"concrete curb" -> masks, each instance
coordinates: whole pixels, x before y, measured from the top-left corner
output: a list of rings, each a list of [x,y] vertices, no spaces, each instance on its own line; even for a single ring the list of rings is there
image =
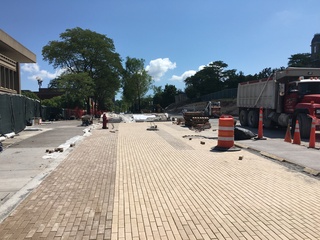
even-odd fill
[[[303,171],[315,176],[318,176],[320,173],[320,171],[312,169],[313,168],[305,167],[303,170]]]
[[[287,162],[295,165],[301,167],[303,167],[303,171],[314,176],[318,176],[320,175],[320,171],[318,170],[313,169],[309,167],[306,167],[290,161],[284,158],[277,156],[273,154],[262,151],[259,150],[252,147],[247,146],[240,143],[235,143],[235,147],[236,146],[243,149],[250,150],[254,151],[255,152],[260,154],[261,155],[269,158],[275,160],[282,162]]]

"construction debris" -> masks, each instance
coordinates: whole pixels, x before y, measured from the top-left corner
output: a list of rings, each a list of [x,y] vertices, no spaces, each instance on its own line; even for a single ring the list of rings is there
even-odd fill
[[[146,129],[150,131],[150,130],[153,131],[158,131],[157,124],[156,126],[154,122],[150,122],[150,125],[152,125],[148,128]]]

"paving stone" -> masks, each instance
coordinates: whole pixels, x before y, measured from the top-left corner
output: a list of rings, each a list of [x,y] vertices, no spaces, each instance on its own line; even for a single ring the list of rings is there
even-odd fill
[[[141,239],[320,239],[320,184],[319,180],[298,172],[292,171],[281,165],[245,150],[238,152],[212,152],[211,148],[217,145],[217,138],[194,138],[190,141],[187,136],[192,134],[189,129],[167,122],[157,122],[158,131],[148,131],[149,123],[117,123],[113,132],[95,128],[91,135],[75,146],[73,151],[60,164],[0,225],[0,236],[6,239]],[[243,161],[238,161],[239,155],[243,156]]]

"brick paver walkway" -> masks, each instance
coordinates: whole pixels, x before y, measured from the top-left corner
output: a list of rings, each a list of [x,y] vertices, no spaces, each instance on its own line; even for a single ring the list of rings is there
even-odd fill
[[[182,137],[194,133],[185,128],[167,123],[157,123],[159,131],[146,131],[150,123],[119,123],[114,131],[95,129],[92,135],[76,146],[74,150],[16,209],[9,217],[0,224],[0,239],[178,239],[320,239],[320,181],[297,172],[243,150],[239,152],[213,152],[209,150],[216,145],[216,140],[209,139]],[[244,156],[242,161],[238,160],[240,154]]]

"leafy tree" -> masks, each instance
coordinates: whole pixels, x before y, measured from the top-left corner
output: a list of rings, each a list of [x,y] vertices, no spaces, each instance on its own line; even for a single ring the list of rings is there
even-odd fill
[[[311,55],[310,53],[298,53],[300,54],[295,54],[290,56],[288,63],[288,67],[310,67],[312,66],[312,62]]]
[[[153,106],[153,97],[150,95],[146,96],[141,99],[141,110],[143,110],[147,112],[152,112],[154,107]]]
[[[83,72],[81,73],[65,73],[50,82],[49,87],[54,88],[60,89],[64,89],[65,93],[65,99],[67,103],[65,107],[72,108],[78,107],[81,108],[85,107],[84,103],[89,104],[89,97],[93,95],[94,91],[94,82],[87,72]]]
[[[162,98],[162,102],[161,106],[165,108],[166,107],[171,104],[175,102],[175,97],[178,93],[178,92],[177,88],[173,85],[170,85],[166,84],[163,93]]]
[[[230,70],[226,70],[224,73],[224,75],[223,88],[237,88],[239,81],[240,78],[241,80],[241,73],[239,74],[236,73],[238,72],[234,69]]]
[[[256,75],[257,79],[269,78],[272,74],[274,71],[275,70],[273,70],[269,67],[270,68],[265,68]]]
[[[242,82],[256,80],[270,77],[275,71],[284,69],[284,66],[277,69],[266,68],[256,74],[252,75],[245,75],[241,70],[238,74],[236,69],[227,70],[227,64],[221,61],[215,61],[210,64],[199,71],[193,76],[189,77],[185,80],[186,86],[185,91],[186,95],[190,98],[198,98],[201,96],[219,91],[224,89],[233,88],[237,88],[238,84]]]
[[[152,98],[153,102],[153,105],[159,104],[160,106],[162,103],[163,95],[163,91],[161,86],[155,86],[151,87],[153,88],[153,100]]]
[[[139,59],[127,57],[126,61],[125,66],[122,85],[123,89],[123,96],[126,102],[130,103],[132,107],[133,105],[135,111],[141,111],[141,101],[150,88],[152,83],[152,79],[151,77],[144,68],[144,59]]]
[[[210,63],[210,64],[199,71],[194,75],[185,79],[186,87],[186,93],[189,98],[193,97],[197,97],[218,91],[222,90],[223,86],[223,82],[227,80],[227,76],[224,71],[224,70],[228,65],[225,63],[221,61],[217,61]]]
[[[198,91],[197,92],[197,88],[196,90],[193,85],[188,85],[187,87],[186,85],[185,91],[185,95],[186,93],[187,97],[191,99],[200,97],[200,95]]]
[[[115,52],[113,40],[104,35],[85,29],[78,28],[68,29],[63,33],[60,34],[61,41],[50,41],[42,50],[43,59],[49,62],[55,68],[60,68],[64,70],[68,73],[87,73],[92,78],[95,85],[93,96],[99,104],[98,108],[101,109],[105,107],[104,104],[109,99],[113,100],[120,87],[120,81],[122,69],[121,60],[119,54]]]
[[[250,79],[247,81],[252,80],[257,80],[272,77],[275,72],[284,70],[286,68],[284,67],[276,68],[272,69],[269,67],[270,68],[265,68],[257,74],[254,75],[253,79]],[[250,75],[245,78],[250,78],[251,75]]]
[[[166,84],[164,89],[163,91],[161,86],[158,87],[154,86],[153,88],[154,94],[153,99],[153,103],[154,105],[158,105],[164,108],[175,102],[175,96],[180,93],[182,93],[182,91],[177,89],[174,85],[170,85]]]
[[[117,112],[126,112],[128,109],[128,107],[126,103],[122,100],[116,100],[114,103],[114,111]]]
[[[21,94],[29,98],[39,100],[41,99],[33,92],[29,91],[22,91]]]
[[[44,106],[50,107],[61,108],[66,107],[62,104],[65,102],[64,97],[64,96],[58,96],[54,97],[50,99],[45,99],[41,101],[41,104]]]

